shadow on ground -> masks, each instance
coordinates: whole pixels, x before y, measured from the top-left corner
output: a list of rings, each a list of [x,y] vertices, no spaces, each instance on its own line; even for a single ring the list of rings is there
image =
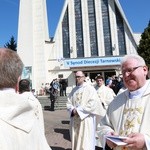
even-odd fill
[[[54,132],[63,134],[63,138],[69,141],[70,141],[70,138],[69,129],[62,129],[56,128],[55,127]]]
[[[51,146],[51,149],[54,150],[72,150],[69,148],[65,149],[60,147],[55,147]]]
[[[70,138],[69,129],[64,129],[56,128],[55,127],[54,132],[62,134],[64,139],[65,139],[69,141],[70,141]],[[51,149],[54,150],[72,150],[70,148],[64,149],[66,148],[58,147],[51,146]],[[69,121],[62,121],[62,124],[69,124]]]
[[[69,121],[64,120],[66,121],[61,121],[62,124],[69,124],[71,122]]]

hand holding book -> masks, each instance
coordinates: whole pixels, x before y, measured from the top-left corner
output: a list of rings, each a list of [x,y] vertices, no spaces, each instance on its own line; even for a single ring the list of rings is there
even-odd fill
[[[128,143],[126,143],[122,141],[128,137],[116,136],[112,135],[114,136],[111,135],[106,135],[105,138],[110,141],[119,146],[123,146],[127,144]]]

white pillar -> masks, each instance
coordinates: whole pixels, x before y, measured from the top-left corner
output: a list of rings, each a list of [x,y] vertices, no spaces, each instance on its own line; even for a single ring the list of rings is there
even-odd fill
[[[32,87],[36,89],[37,92],[41,86],[41,84],[46,82],[47,74],[48,74],[46,69],[47,65],[46,66],[48,59],[48,51],[46,46],[45,45],[45,41],[49,40],[48,24],[47,17],[46,0],[20,0],[19,20],[18,27],[18,46],[17,51],[24,63],[25,67],[31,67],[32,69],[32,75],[31,73],[32,81]]]

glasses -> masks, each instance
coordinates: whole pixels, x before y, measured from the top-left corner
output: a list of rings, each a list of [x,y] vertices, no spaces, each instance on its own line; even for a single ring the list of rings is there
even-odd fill
[[[79,79],[85,76],[75,76],[75,78],[79,78]]]
[[[138,66],[136,67],[130,68],[123,70],[122,69],[122,74],[125,75],[127,73],[129,75],[134,72],[134,71],[140,67],[144,67],[142,66]]]

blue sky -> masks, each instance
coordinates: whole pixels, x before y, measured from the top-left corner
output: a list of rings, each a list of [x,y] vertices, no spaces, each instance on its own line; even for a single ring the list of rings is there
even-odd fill
[[[19,6],[19,0],[0,0],[0,21],[1,19],[0,26],[0,47],[2,47],[9,41],[11,36],[13,35],[14,36],[16,41],[17,41],[18,20]],[[150,0],[119,0],[123,9],[130,26],[133,31],[133,32],[142,33],[147,26],[150,19],[150,7],[149,9],[150,4]],[[61,11],[63,6],[64,0],[47,0],[47,7],[49,26],[49,36],[54,36],[55,30],[57,26],[58,21],[60,16]]]

